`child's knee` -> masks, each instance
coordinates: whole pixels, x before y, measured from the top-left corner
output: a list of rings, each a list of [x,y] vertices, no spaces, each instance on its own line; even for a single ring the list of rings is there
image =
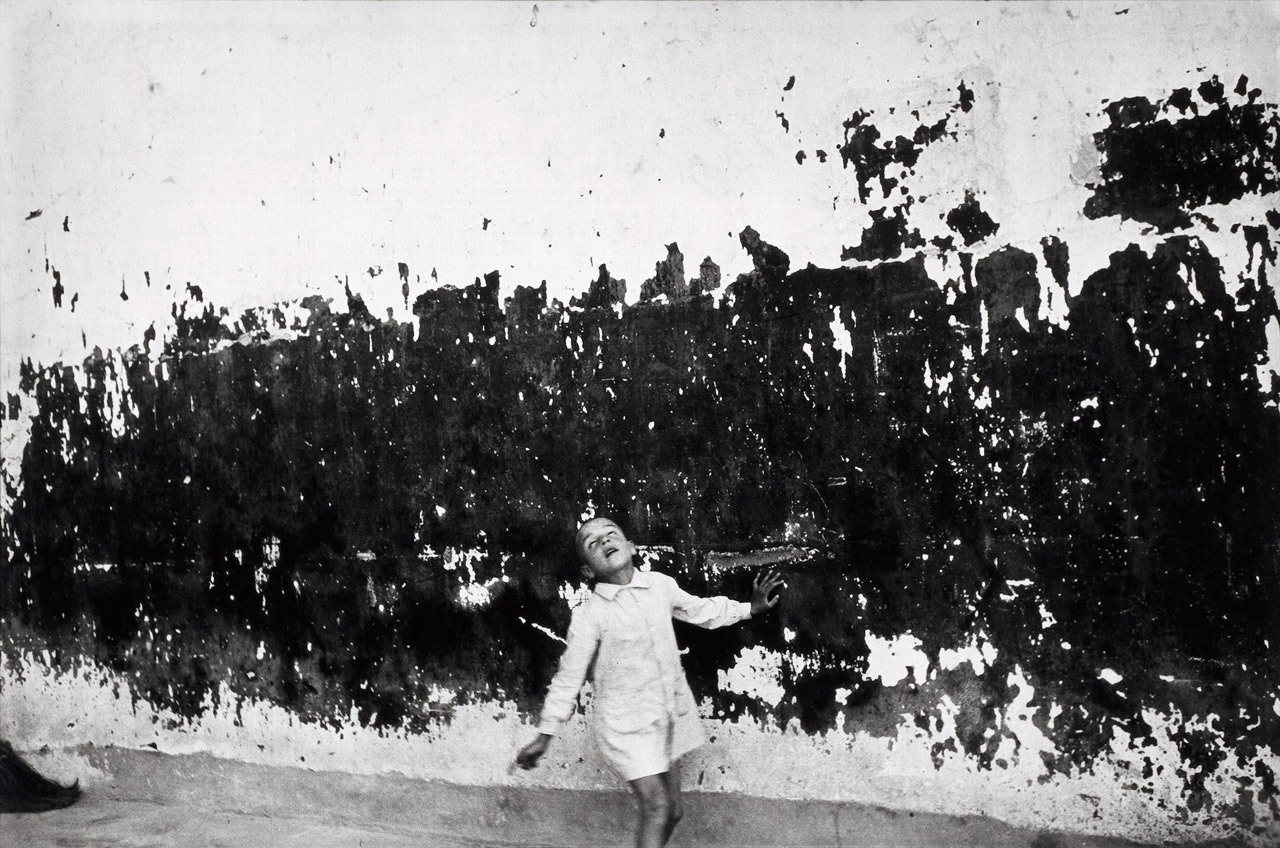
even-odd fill
[[[657,819],[669,818],[672,808],[665,792],[659,791],[641,796],[640,804],[646,817]]]
[[[671,815],[672,807],[670,800],[664,786],[655,786],[639,788],[637,792],[639,804],[643,813],[647,818],[656,819],[666,819]]]

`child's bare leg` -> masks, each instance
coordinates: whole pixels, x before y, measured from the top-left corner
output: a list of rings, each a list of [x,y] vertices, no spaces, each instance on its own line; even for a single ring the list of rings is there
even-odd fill
[[[636,839],[636,848],[662,848],[670,831],[668,825],[671,809],[667,787],[664,780],[665,774],[645,776],[629,782],[639,801],[639,822]]]
[[[665,845],[683,816],[683,810],[680,787],[681,781],[681,774],[679,762],[673,762],[669,771],[659,775],[666,788],[669,806],[667,817],[667,823],[664,833],[663,845]]]

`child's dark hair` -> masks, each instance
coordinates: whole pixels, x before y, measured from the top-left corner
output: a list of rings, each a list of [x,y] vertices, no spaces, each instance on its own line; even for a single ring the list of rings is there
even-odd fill
[[[583,569],[584,560],[582,549],[578,540],[578,533],[583,525],[596,516],[590,516],[584,521],[571,523],[557,524],[558,529],[554,530],[554,539],[549,542],[548,547],[556,552],[556,559],[561,565],[557,570],[562,580],[571,583],[584,580]],[[595,580],[589,577],[586,582],[594,590]]]

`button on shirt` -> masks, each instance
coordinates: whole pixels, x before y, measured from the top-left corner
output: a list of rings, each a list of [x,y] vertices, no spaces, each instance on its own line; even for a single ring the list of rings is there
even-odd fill
[[[750,618],[750,604],[721,597],[701,598],[683,591],[672,578],[664,574],[636,570],[629,585],[598,583],[593,594],[573,611],[565,649],[558,670],[549,687],[538,728],[541,733],[554,734],[572,713],[577,696],[594,663],[593,686],[596,733],[611,747],[626,747],[628,734],[644,735],[656,726],[682,721],[697,722],[695,703],[684,674],[672,623],[673,618],[705,628],[718,628]]]

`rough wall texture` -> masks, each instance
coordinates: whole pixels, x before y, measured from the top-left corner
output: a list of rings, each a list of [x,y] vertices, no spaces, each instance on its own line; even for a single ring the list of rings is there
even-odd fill
[[[567,542],[584,510],[615,515],[644,548],[645,560],[696,592],[746,596],[755,563],[779,559],[789,585],[778,613],[727,631],[679,630],[691,684],[719,738],[700,762],[698,785],[804,797],[877,796],[866,775],[932,775],[942,790],[931,800],[885,790],[893,802],[1025,818],[1028,797],[1065,827],[1109,830],[1136,837],[1230,835],[1263,841],[1277,836],[1280,643],[1280,390],[1267,348],[1280,316],[1273,284],[1277,213],[1218,226],[1219,205],[1273,199],[1280,167],[1277,108],[1246,80],[1103,104],[1109,124],[1092,138],[1102,161],[1084,216],[1139,220],[1154,228],[1083,277],[1070,242],[1046,235],[1036,253],[1003,244],[978,188],[947,211],[923,213],[911,179],[920,160],[954,140],[980,93],[962,81],[908,135],[880,131],[874,111],[855,111],[829,158],[853,176],[860,202],[878,207],[838,268],[801,267],[749,226],[738,236],[754,267],[723,288],[710,258],[691,279],[675,242],[632,304],[607,267],[567,306],[530,286],[501,297],[498,274],[410,297],[408,264],[397,267],[411,322],[377,316],[349,286],[344,303],[317,297],[232,314],[190,285],[173,308],[171,331],[73,364],[24,364],[20,392],[6,398],[6,427],[30,425],[18,474],[7,478],[3,591],[7,731],[38,742],[49,717],[85,712],[83,735],[58,729],[55,740],[142,743],[138,714],[170,731],[234,750],[326,751],[340,766],[362,768],[346,736],[407,772],[496,781],[520,721],[539,706],[579,584]],[[600,771],[584,736],[569,733],[559,767],[534,780],[596,786]],[[72,308],[57,270],[49,266],[56,308]],[[742,775],[775,759],[768,783]],[[1248,256],[1236,269],[1218,247]]]

